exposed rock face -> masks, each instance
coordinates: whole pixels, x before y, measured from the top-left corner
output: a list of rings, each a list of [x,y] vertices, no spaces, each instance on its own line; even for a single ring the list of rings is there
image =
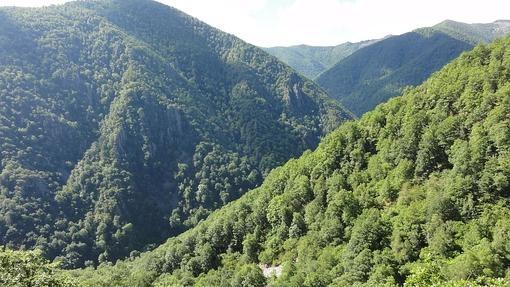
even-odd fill
[[[277,278],[281,276],[283,269],[283,268],[281,265],[271,266],[264,264],[260,264],[259,267],[262,271],[265,277],[268,278],[273,277],[277,277]]]

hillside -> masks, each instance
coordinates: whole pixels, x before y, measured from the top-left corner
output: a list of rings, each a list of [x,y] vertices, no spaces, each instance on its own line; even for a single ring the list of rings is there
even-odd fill
[[[276,47],[264,48],[265,51],[275,56],[308,78],[313,79],[323,72],[327,70],[343,59],[359,49],[371,45],[379,40],[368,40],[366,41],[358,42],[354,43],[348,42],[335,46],[316,46],[302,45],[283,47]]]
[[[432,74],[463,52],[471,49],[476,43],[487,43],[510,32],[510,26],[508,21],[498,21],[488,24],[467,24],[450,21],[446,21],[432,27],[419,29],[402,35],[387,38],[353,53],[319,76],[315,81],[334,98],[339,100],[349,109],[359,116],[392,97],[397,95],[407,86],[412,86],[420,84]]]
[[[263,51],[167,6],[148,0],[102,0],[74,2],[43,8],[0,8],[0,244],[14,249],[40,248],[48,258],[59,258],[67,268],[115,260],[146,249],[194,225],[212,211],[259,185],[269,170],[308,149],[316,146],[321,136],[351,116],[317,86]]]
[[[315,151],[308,152],[271,172],[262,185],[214,213],[196,227],[168,241],[153,251],[112,266],[72,272],[86,286],[267,286],[469,286],[510,286],[510,248],[508,241],[510,224],[510,36],[487,46],[479,46],[449,64],[421,85],[365,114],[360,120],[345,123],[323,140]],[[257,264],[284,267],[280,277],[265,279]]]
[[[433,28],[450,35],[455,38],[464,40],[473,44],[483,43],[487,43],[505,35],[510,31],[510,20],[499,20],[492,23],[479,23],[469,24],[450,20],[446,20],[432,27]]]

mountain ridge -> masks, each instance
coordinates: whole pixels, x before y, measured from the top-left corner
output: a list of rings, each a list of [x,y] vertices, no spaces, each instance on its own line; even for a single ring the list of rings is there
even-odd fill
[[[355,51],[378,41],[380,40],[367,40],[359,42],[347,42],[334,46],[313,46],[309,45],[281,46],[262,48],[267,52],[277,57],[284,62],[312,80],[331,67],[337,62],[346,57]]]
[[[396,97],[367,113],[359,120],[345,123],[323,139],[316,150],[305,152],[301,157],[273,170],[262,185],[218,210],[196,227],[168,241],[153,251],[112,266],[103,266],[95,270],[77,270],[69,273],[90,286],[236,286],[244,284],[255,286],[499,286],[508,286],[509,248],[505,242],[510,229],[509,215],[510,137],[508,132],[510,108],[510,36],[487,45],[481,45],[448,64],[420,86],[406,90],[402,96]],[[265,278],[257,264],[282,267],[280,277]]]
[[[168,6],[148,0],[103,0],[70,2],[63,5],[29,9],[1,8],[0,47],[0,81],[2,85],[0,116],[0,182],[1,212],[0,243],[12,248],[40,248],[48,258],[58,257],[68,267],[92,265],[122,258],[155,244],[194,225],[214,209],[238,197],[250,188],[257,186],[272,167],[316,145],[320,137],[351,116],[341,105],[333,101],[317,86],[261,50]]]
[[[392,97],[397,95],[407,86],[413,86],[419,84],[433,73],[463,52],[471,49],[475,44],[488,42],[510,31],[510,26],[500,31],[493,32],[494,23],[484,24],[467,24],[450,21],[446,21],[431,27],[422,28],[397,36],[393,36],[356,51],[319,76],[315,81],[334,98],[340,101],[349,109],[359,116]]]
[[[355,42],[348,41],[338,45],[330,46],[311,45],[303,44],[288,46],[263,47],[263,49],[275,56],[307,77],[315,80],[323,73],[348,56],[360,49],[382,40],[401,35],[388,35],[382,38]],[[462,40],[474,45],[478,44],[482,42],[487,43],[498,37],[502,36],[508,32],[510,20],[501,19],[490,23],[465,23],[447,19],[433,26],[414,29],[409,32],[427,33],[427,30],[434,29],[450,35],[454,38]]]

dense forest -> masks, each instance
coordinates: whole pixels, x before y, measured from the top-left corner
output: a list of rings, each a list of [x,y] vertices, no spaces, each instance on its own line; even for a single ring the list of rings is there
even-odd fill
[[[353,43],[349,42],[344,43],[334,46],[316,46],[302,45],[264,48],[264,50],[273,55],[290,66],[294,69],[312,80],[330,68],[343,59],[360,49],[368,46],[380,40],[367,40],[365,41],[357,42]]]
[[[400,93],[407,86],[420,84],[436,71],[465,51],[472,49],[477,43],[487,43],[510,32],[510,21],[498,21],[487,24],[468,24],[451,21],[444,21],[432,27],[419,29],[401,35],[388,37],[354,52],[350,55],[340,60],[332,67],[317,77],[316,82],[332,96],[342,102],[346,107],[359,116]]]
[[[369,40],[358,42],[348,42],[333,46],[313,46],[307,45],[283,46],[264,48],[264,50],[278,58],[300,73],[311,79],[315,79],[355,52],[365,48],[375,43],[392,38],[399,38],[399,35],[389,35],[381,39]],[[498,20],[492,23],[479,23],[469,24],[450,20],[446,20],[432,27],[417,29],[417,32],[424,32],[429,33],[433,30],[437,33],[441,33],[465,43],[467,43],[471,46],[481,43],[489,43],[495,39],[503,36],[510,32],[510,20]],[[407,41],[398,40],[395,49],[403,49],[416,48],[413,46],[407,46],[413,39],[408,37]],[[411,84],[415,85],[420,83],[432,73],[430,72],[424,77],[420,75],[421,81],[415,81],[404,84]],[[392,64],[386,63],[388,71]],[[399,93],[397,88],[392,96],[396,95]],[[408,68],[407,72],[412,76],[412,72]],[[375,58],[370,61],[384,60]],[[420,43],[426,46],[431,43]],[[371,105],[369,110],[375,107],[375,105]],[[371,65],[367,70],[374,69]],[[424,57],[431,57],[431,55],[424,55]],[[385,54],[375,56],[383,57]],[[335,72],[329,72],[333,74],[340,74]],[[439,66],[435,71],[443,66]],[[378,101],[377,104],[384,102]],[[358,57],[363,59],[363,56]]]
[[[215,212],[191,230],[169,240],[156,249],[113,265],[102,264],[97,270],[90,268],[69,273],[86,286],[413,286],[510,286],[510,280],[510,143],[510,36],[489,45],[481,45],[449,64],[421,85],[365,114],[360,120],[347,122],[323,139],[315,152],[308,151],[271,172],[260,186]],[[280,275],[266,278],[259,266],[267,268],[282,268]]]
[[[170,286],[277,287],[369,287],[419,287],[440,286],[455,287],[510,286],[510,35],[462,53],[479,42],[489,41],[505,32],[509,22],[469,25],[451,21],[368,45],[342,60],[352,64],[351,76],[375,76],[382,60],[403,65],[387,79],[398,79],[385,90],[400,91],[407,76],[429,77],[422,85],[407,89],[371,111],[353,109],[363,117],[358,119],[319,87],[268,53],[167,6],[148,0],[89,0],[42,8],[0,8],[0,287],[165,287]],[[353,58],[367,56],[360,64],[373,72],[356,70]],[[381,97],[363,103],[374,105],[388,98]]]
[[[22,251],[0,250],[0,286],[7,287],[78,287],[81,285],[75,280],[58,268],[59,263],[51,263],[42,256],[41,251]]]
[[[0,8],[0,244],[10,249],[40,249],[45,258],[56,259],[66,268],[94,265],[127,257],[152,248],[170,236],[175,235],[195,225],[212,211],[239,197],[248,190],[257,187],[271,169],[310,148],[316,147],[321,136],[352,116],[314,84],[263,51],[167,6],[148,0],[105,0],[101,1],[79,1],[43,8]]]
[[[497,38],[504,36],[510,32],[510,20],[498,20],[492,23],[477,23],[469,24],[450,20],[446,20],[432,27],[432,29],[440,31],[455,38],[474,44],[483,43],[488,43]]]

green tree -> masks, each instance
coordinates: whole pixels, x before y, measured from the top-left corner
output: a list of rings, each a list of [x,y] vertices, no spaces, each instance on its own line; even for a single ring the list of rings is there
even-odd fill
[[[0,285],[7,287],[25,287],[40,286],[63,287],[75,287],[79,286],[76,282],[58,270],[58,265],[56,264],[50,263],[42,257],[42,253],[39,251],[18,251],[4,250],[0,252]]]

